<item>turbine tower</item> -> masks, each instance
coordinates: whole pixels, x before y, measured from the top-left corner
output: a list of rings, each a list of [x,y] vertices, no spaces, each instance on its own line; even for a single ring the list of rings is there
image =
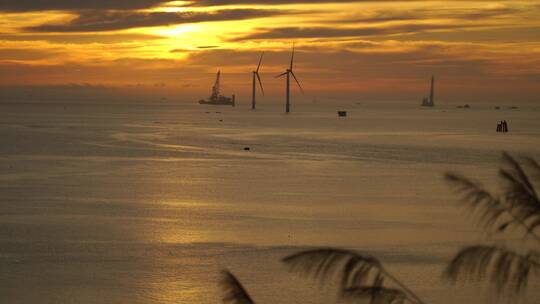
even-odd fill
[[[303,89],[295,75],[293,71],[294,56],[295,48],[293,43],[291,60],[289,68],[283,73],[275,77],[278,78],[285,75],[286,75],[286,113],[290,113],[290,76],[292,75],[301,91],[303,95],[304,93]]]
[[[264,91],[259,73],[259,71],[262,61],[264,53],[264,52],[260,55],[260,59],[256,70],[251,73],[253,73],[252,86],[252,110],[255,110],[256,106],[256,83],[258,79],[258,81],[263,95],[264,97]]]
[[[431,106],[434,106],[434,80],[435,82],[434,77],[434,75],[432,75],[431,83],[430,94],[430,102]]]

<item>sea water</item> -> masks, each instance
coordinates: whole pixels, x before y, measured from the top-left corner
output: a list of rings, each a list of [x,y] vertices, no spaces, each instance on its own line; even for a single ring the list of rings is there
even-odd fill
[[[114,103],[24,102],[0,103],[0,303],[73,303],[84,304],[111,303],[219,303],[222,295],[218,282],[222,268],[231,270],[240,280],[258,303],[339,303],[336,285],[331,281],[321,284],[288,271],[279,259],[303,249],[327,246],[352,249],[379,258],[386,268],[428,303],[490,303],[498,297],[485,285],[466,282],[453,286],[442,278],[443,267],[463,245],[491,243],[498,237],[485,232],[444,180],[444,173],[452,170],[483,181],[487,188],[496,192],[501,188],[497,178],[502,151],[540,158],[540,108],[530,105],[497,110],[486,103],[464,109],[449,105],[425,108],[403,102],[388,104],[345,102],[320,102],[293,104],[292,113],[284,114],[282,104],[260,104],[256,112],[241,104],[235,108],[206,106],[187,103]],[[524,297],[509,302],[534,303],[540,299],[538,280],[532,280]],[[510,133],[495,133],[497,123],[504,119],[509,122]],[[338,117],[337,110],[348,110],[347,118]]]

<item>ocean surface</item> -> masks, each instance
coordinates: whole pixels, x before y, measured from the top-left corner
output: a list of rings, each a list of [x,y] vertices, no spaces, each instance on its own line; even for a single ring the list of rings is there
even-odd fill
[[[486,101],[463,110],[449,104],[427,109],[405,103],[383,104],[347,102],[294,104],[292,113],[285,115],[282,104],[261,103],[255,112],[245,104],[235,108],[176,103],[85,104],[24,101],[0,104],[0,303],[155,304],[190,303],[219,303],[222,295],[218,284],[221,269],[231,269],[258,303],[280,304],[291,303],[339,303],[335,284],[322,284],[287,271],[280,258],[303,249],[322,246],[348,248],[373,255],[428,303],[496,303],[495,292],[485,285],[466,282],[453,286],[440,277],[446,263],[463,245],[491,243],[496,237],[484,231],[443,179],[444,172],[456,171],[482,181],[490,190],[498,191],[497,172],[503,151],[540,158],[540,107],[532,105],[502,105],[498,111]],[[533,279],[523,297],[499,301],[503,303],[539,303],[540,283]],[[509,123],[510,133],[495,133],[497,121],[504,119]],[[348,110],[348,118],[337,118],[336,110]]]

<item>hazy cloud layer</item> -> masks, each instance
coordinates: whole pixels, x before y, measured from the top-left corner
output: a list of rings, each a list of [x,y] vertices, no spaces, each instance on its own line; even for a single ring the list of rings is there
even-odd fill
[[[364,37],[389,35],[406,34],[434,30],[449,30],[484,27],[488,25],[477,24],[473,25],[445,24],[402,24],[398,25],[383,27],[376,27],[368,26],[352,28],[316,27],[293,27],[271,28],[263,28],[255,33],[233,39],[233,41],[253,40],[264,39],[281,39],[304,38],[327,38],[350,37]]]
[[[0,57],[3,60],[36,60],[49,58],[55,56],[57,52],[42,50],[38,50],[18,48],[0,48]]]
[[[104,10],[110,9],[125,10],[149,8],[169,1],[166,0],[48,0],[2,0],[0,3],[0,11],[15,12],[35,11],[52,10],[84,10],[88,9],[97,10],[95,9]]]
[[[118,30],[141,27],[165,26],[179,24],[218,21],[236,20],[266,17],[276,15],[286,14],[286,11],[278,10],[252,9],[232,9],[210,12],[186,12],[176,13],[162,12],[146,13],[140,12],[82,11],[78,17],[66,24],[48,24],[26,28],[25,31],[36,32],[94,32]]]
[[[111,43],[133,42],[153,40],[158,39],[164,39],[164,37],[154,35],[131,33],[123,33],[111,34],[107,33],[91,34],[72,34],[68,33],[64,34],[38,34],[34,33],[16,34],[8,34],[0,33],[0,40],[9,41],[44,41],[61,45],[66,44],[74,44]]]
[[[296,61],[297,74],[309,94],[324,96],[323,91],[330,96],[346,96],[350,94],[356,98],[375,98],[391,99],[394,94],[388,87],[398,90],[400,98],[415,100],[425,92],[430,75],[434,74],[444,81],[445,98],[462,100],[491,97],[496,90],[498,98],[503,99],[518,93],[524,98],[530,98],[539,92],[532,82],[539,77],[540,71],[533,69],[540,61],[533,58],[515,58],[511,51],[507,52],[504,48],[493,49],[487,45],[428,43],[413,45],[406,43],[385,42],[366,45],[356,50],[356,43],[335,48],[299,46]],[[182,94],[186,94],[188,89],[196,95],[206,94],[217,69],[221,68],[228,86],[242,96],[247,96],[250,87],[249,72],[256,64],[260,54],[257,50],[208,49],[190,53],[188,61],[151,59],[122,58],[104,65],[86,66],[69,64],[49,67],[4,63],[0,62],[0,71],[22,81],[26,81],[30,77],[53,79],[59,81],[73,78],[80,82],[96,83],[100,82],[109,83],[166,83],[170,90],[182,83],[198,83],[209,84],[194,88],[183,87]],[[269,96],[281,96],[283,89],[283,80],[272,77],[286,68],[290,55],[290,50],[266,52],[261,75]],[[500,72],[504,68],[511,68],[512,74]],[[499,53],[486,56],[488,50]],[[467,86],[472,80],[475,86]],[[404,50],[396,53],[395,48]],[[372,47],[377,51],[371,52]]]

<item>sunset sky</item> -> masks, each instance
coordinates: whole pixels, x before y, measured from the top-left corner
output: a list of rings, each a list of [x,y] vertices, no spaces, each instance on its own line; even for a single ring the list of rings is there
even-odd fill
[[[306,100],[316,98],[397,100],[421,98],[426,91],[431,74],[436,74],[440,98],[450,101],[472,100],[535,101],[540,95],[540,1],[388,1],[214,0],[189,1],[143,0],[50,0],[1,0],[0,5],[0,85],[6,90],[24,87],[139,87],[155,90],[161,89],[177,96],[208,95],[216,70],[222,69],[225,90],[245,96],[250,88],[250,72],[255,68],[260,52],[266,52],[261,74],[270,99],[282,98],[283,80],[273,77],[285,70],[293,40],[298,50],[296,72],[306,89]]]

